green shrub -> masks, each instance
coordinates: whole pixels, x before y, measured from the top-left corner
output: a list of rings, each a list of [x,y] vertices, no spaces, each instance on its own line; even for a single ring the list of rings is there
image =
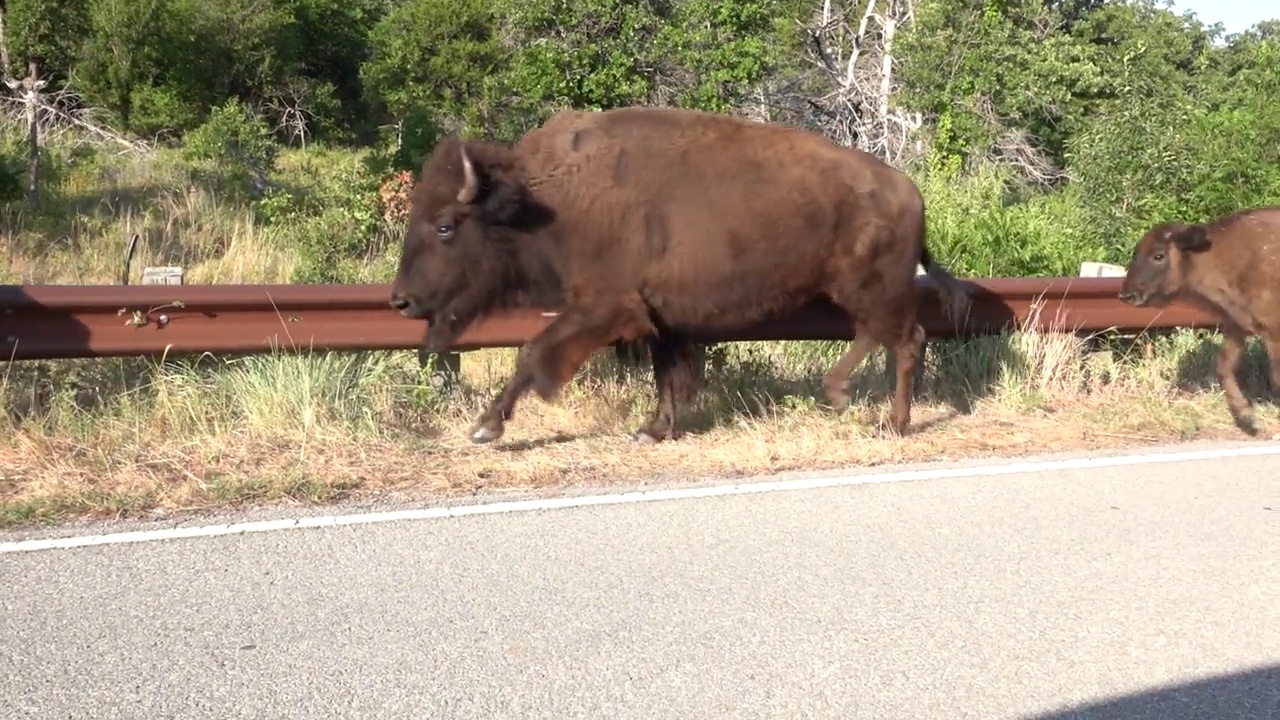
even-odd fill
[[[270,128],[261,118],[235,98],[212,110],[207,121],[187,134],[183,143],[183,155],[197,167],[196,177],[209,183],[214,189],[235,196],[260,196],[266,191],[265,178],[272,168],[279,151]]]
[[[284,186],[274,188],[255,204],[256,213],[273,231],[273,235],[288,247],[296,249],[300,260],[293,278],[297,283],[337,283],[357,281],[360,263],[375,247],[381,223],[378,196],[378,177],[369,171],[365,152],[333,151],[319,149],[291,156],[299,159],[298,167],[286,169]]]
[[[919,182],[925,198],[928,228],[927,242],[933,255],[957,273],[966,276],[1052,276],[1077,274],[1080,261],[1102,259],[1103,251],[1087,232],[1077,193],[1072,189],[1047,192],[1020,188],[1011,171],[987,165],[969,173],[937,172],[926,174]]]

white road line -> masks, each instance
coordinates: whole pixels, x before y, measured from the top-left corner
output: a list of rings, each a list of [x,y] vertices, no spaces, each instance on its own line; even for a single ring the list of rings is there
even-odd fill
[[[956,468],[941,468],[742,483],[717,486],[629,492],[603,495],[526,500],[344,515],[333,515],[250,522],[5,542],[0,544],[0,553],[9,553],[190,538],[295,529],[433,519],[635,503],[664,500],[676,500],[873,484],[1005,475],[1022,475],[1034,473],[1260,456],[1280,455],[1280,445],[1257,445],[1232,448],[1014,463]]]

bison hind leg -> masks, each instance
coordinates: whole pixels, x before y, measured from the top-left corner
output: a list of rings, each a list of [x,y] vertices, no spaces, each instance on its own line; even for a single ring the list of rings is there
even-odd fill
[[[896,383],[895,396],[893,401],[892,418],[889,428],[894,435],[904,435],[910,423],[910,415],[913,392],[915,368],[919,360],[926,334],[922,326],[913,322],[911,329],[895,346]]]
[[[824,377],[824,392],[836,412],[843,412],[849,405],[848,379],[853,371],[878,344],[895,355],[896,384],[889,430],[892,434],[904,434],[909,423],[913,391],[914,371],[922,350],[925,332],[911,313],[892,312],[897,308],[889,305],[876,314],[865,314],[854,323],[855,330],[853,343]]]
[[[835,412],[840,413],[846,410],[850,401],[848,385],[851,373],[865,358],[878,343],[877,339],[868,334],[860,334],[855,330],[855,338],[852,344],[829,371],[824,375],[824,393]]]
[[[1226,322],[1223,327],[1223,342],[1217,360],[1217,372],[1230,413],[1236,426],[1250,436],[1256,436],[1259,432],[1256,415],[1252,404],[1244,394],[1239,384],[1237,376],[1240,360],[1246,346],[1247,334],[1240,326],[1232,322]]]

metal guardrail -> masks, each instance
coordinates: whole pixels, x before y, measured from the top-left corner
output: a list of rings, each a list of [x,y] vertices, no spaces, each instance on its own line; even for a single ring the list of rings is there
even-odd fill
[[[0,359],[11,360],[238,353],[320,350],[346,351],[420,349],[426,323],[404,318],[388,307],[389,285],[260,285],[63,286],[59,285],[0,286]],[[1054,277],[1050,278],[965,278],[973,297],[969,319],[958,328],[944,318],[931,280],[917,277],[921,321],[931,338],[990,334],[1017,326],[1046,330],[1139,332],[1155,328],[1217,327],[1217,320],[1204,311],[1181,302],[1161,310],[1132,308],[1117,299],[1120,277]],[[850,338],[848,317],[832,304],[815,303],[794,314],[736,330],[694,334],[694,340],[705,343],[756,340],[837,340]],[[452,351],[520,346],[555,319],[555,311],[531,309],[500,313],[478,321],[459,338]]]

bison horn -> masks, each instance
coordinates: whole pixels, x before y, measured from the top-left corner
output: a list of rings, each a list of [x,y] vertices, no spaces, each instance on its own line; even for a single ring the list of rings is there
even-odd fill
[[[461,150],[461,154],[464,173],[464,183],[457,196],[458,203],[469,204],[475,200],[478,190],[478,180],[476,172],[472,162],[468,156],[464,146]]]

